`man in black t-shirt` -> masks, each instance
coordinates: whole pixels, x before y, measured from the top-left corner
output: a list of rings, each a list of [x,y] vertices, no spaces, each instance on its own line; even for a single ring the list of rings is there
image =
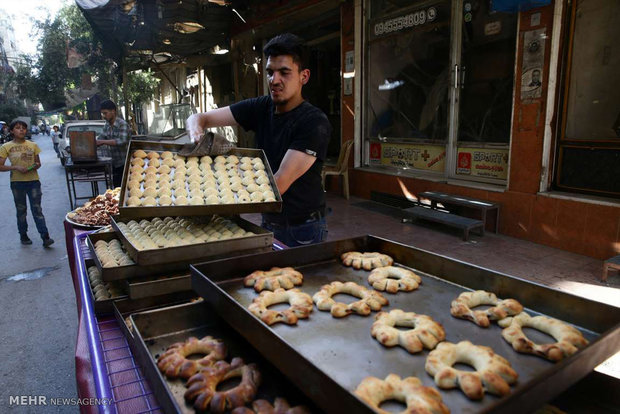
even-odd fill
[[[321,183],[321,173],[331,133],[331,126],[325,114],[319,109],[305,101],[302,96],[302,88],[309,80],[310,72],[305,65],[305,52],[302,40],[293,34],[282,34],[271,39],[262,50],[267,60],[266,70],[269,87],[269,95],[245,100],[229,106],[190,116],[187,121],[187,130],[193,141],[201,136],[206,128],[237,125],[255,132],[257,147],[264,150],[274,174],[275,180],[283,200],[283,209],[281,214],[263,213],[263,227],[273,232],[277,239],[289,246],[305,245],[325,240],[327,233],[325,217],[325,198]]]

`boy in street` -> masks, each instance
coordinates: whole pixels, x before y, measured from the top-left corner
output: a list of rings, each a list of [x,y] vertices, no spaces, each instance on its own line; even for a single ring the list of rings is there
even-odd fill
[[[28,227],[27,220],[27,209],[26,198],[28,198],[35,223],[43,241],[43,247],[50,247],[55,241],[50,238],[41,206],[42,191],[37,170],[42,166],[39,155],[41,151],[36,143],[26,140],[27,126],[25,122],[17,120],[10,124],[9,129],[13,136],[13,141],[6,143],[0,147],[0,171],[11,171],[10,182],[17,214],[17,224],[21,242],[25,245],[32,243],[27,234]],[[7,157],[10,161],[10,165],[5,165]]]
[[[60,158],[59,143],[59,129],[57,125],[54,125],[51,134],[52,141],[53,143],[53,147],[56,153],[58,158]]]
[[[131,138],[131,131],[126,121],[118,117],[116,104],[110,100],[106,100],[101,103],[100,109],[102,117],[107,121],[104,126],[102,133],[97,138],[97,146],[103,145],[107,145],[111,147],[111,151],[113,167],[113,179],[114,187],[120,187],[122,180],[123,171],[128,144]]]

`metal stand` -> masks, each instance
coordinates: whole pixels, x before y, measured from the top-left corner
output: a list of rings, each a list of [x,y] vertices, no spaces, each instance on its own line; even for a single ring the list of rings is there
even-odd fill
[[[74,164],[70,158],[67,158],[65,165],[65,170],[67,186],[71,210],[76,209],[78,200],[89,199],[96,197],[99,193],[99,182],[104,182],[106,189],[113,189],[112,164],[112,158],[108,157],[100,157],[96,162],[80,163]],[[88,182],[91,186],[91,195],[87,196],[77,196],[75,182]]]

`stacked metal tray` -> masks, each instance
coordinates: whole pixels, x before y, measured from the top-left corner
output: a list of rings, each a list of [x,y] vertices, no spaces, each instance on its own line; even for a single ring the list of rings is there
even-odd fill
[[[130,299],[139,299],[178,292],[191,291],[191,280],[189,271],[178,274],[174,274],[162,276],[150,276],[128,280],[126,283],[126,289]]]
[[[126,299],[128,296],[124,293],[120,295],[113,296],[107,299],[100,300],[96,299],[95,295],[90,278],[88,272],[86,278],[91,284],[89,287],[90,299],[94,307],[95,313],[100,314],[110,313],[113,309],[113,305],[114,301],[122,299]],[[85,265],[85,271],[89,272],[88,271],[89,268],[96,266],[94,260],[90,259],[86,259],[84,263]]]
[[[342,266],[339,256],[346,251],[378,251],[392,256],[397,264],[414,270],[421,275],[423,282],[418,290],[385,295],[391,303],[382,310],[402,309],[431,316],[445,327],[448,342],[469,340],[476,344],[488,346],[508,360],[519,375],[519,381],[508,396],[500,398],[487,394],[482,401],[469,401],[460,390],[441,390],[442,398],[453,413],[493,412],[512,413],[529,412],[550,400],[589,373],[596,366],[615,353],[620,342],[620,313],[616,308],[435,254],[376,237],[362,237],[262,254],[214,261],[192,266],[192,288],[208,301],[223,319],[255,346],[259,351],[321,408],[327,412],[372,412],[371,408],[352,393],[362,379],[371,375],[382,379],[392,372],[402,377],[417,376],[427,386],[436,386],[433,380],[424,370],[428,350],[412,355],[401,348],[385,348],[370,336],[370,329],[375,317],[352,315],[340,320],[315,309],[308,320],[300,320],[297,326],[277,324],[270,327],[252,315],[246,308],[257,295],[254,290],[243,286],[243,277],[255,270],[274,267],[293,266],[304,274],[304,282],[300,289],[312,296],[324,284],[335,280],[352,281],[367,287],[368,272]],[[591,343],[584,349],[556,364],[531,355],[517,353],[501,336],[501,328],[495,324],[485,329],[450,315],[450,304],[461,292],[479,289],[491,291],[501,298],[513,298],[521,302],[531,315],[543,314],[574,324]],[[548,339],[529,330],[527,334],[535,341],[545,343]]]
[[[220,255],[229,255],[233,252],[255,249],[263,249],[270,250],[273,240],[273,234],[265,229],[239,217],[228,218],[245,230],[254,233],[253,235],[221,240],[164,248],[141,250],[134,246],[117,224],[126,223],[134,218],[114,216],[111,223],[128,253],[139,266],[150,266],[181,261],[192,261],[196,264],[198,258]]]
[[[273,403],[275,397],[284,397],[292,406],[302,404],[317,412],[316,408],[247,342],[224,322],[217,315],[205,302],[195,302],[187,304],[181,304],[159,309],[134,313],[129,318],[132,334],[129,338],[132,349],[156,395],[160,404],[166,413],[195,413],[194,409],[183,400],[186,389],[184,380],[171,380],[162,375],[156,365],[156,358],[173,343],[184,341],[192,336],[199,338],[209,335],[222,340],[228,349],[227,362],[233,357],[242,357],[245,363],[256,363],[261,374],[262,382],[258,389],[257,399],[265,399]]]
[[[137,150],[162,152],[169,151],[176,154],[184,145],[149,141],[132,141],[129,146],[123,175],[119,205],[120,215],[124,217],[150,217],[203,215],[218,214],[229,215],[245,213],[268,212],[280,212],[282,207],[282,199],[280,195],[267,159],[263,151],[258,149],[235,148],[227,152],[225,156],[234,155],[238,157],[258,157],[263,161],[270,185],[275,197],[275,201],[252,202],[244,203],[192,205],[178,206],[141,206],[135,207],[127,206],[128,193],[127,184],[130,174],[132,154]]]

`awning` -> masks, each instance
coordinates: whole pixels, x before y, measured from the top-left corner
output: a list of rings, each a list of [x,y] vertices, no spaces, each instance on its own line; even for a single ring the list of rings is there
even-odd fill
[[[78,6],[102,43],[107,54],[119,63],[124,55],[139,66],[147,66],[154,61],[160,63],[177,58],[211,53],[216,47],[225,48],[229,43],[230,24],[234,16],[232,8],[226,1],[218,0],[75,0]]]

